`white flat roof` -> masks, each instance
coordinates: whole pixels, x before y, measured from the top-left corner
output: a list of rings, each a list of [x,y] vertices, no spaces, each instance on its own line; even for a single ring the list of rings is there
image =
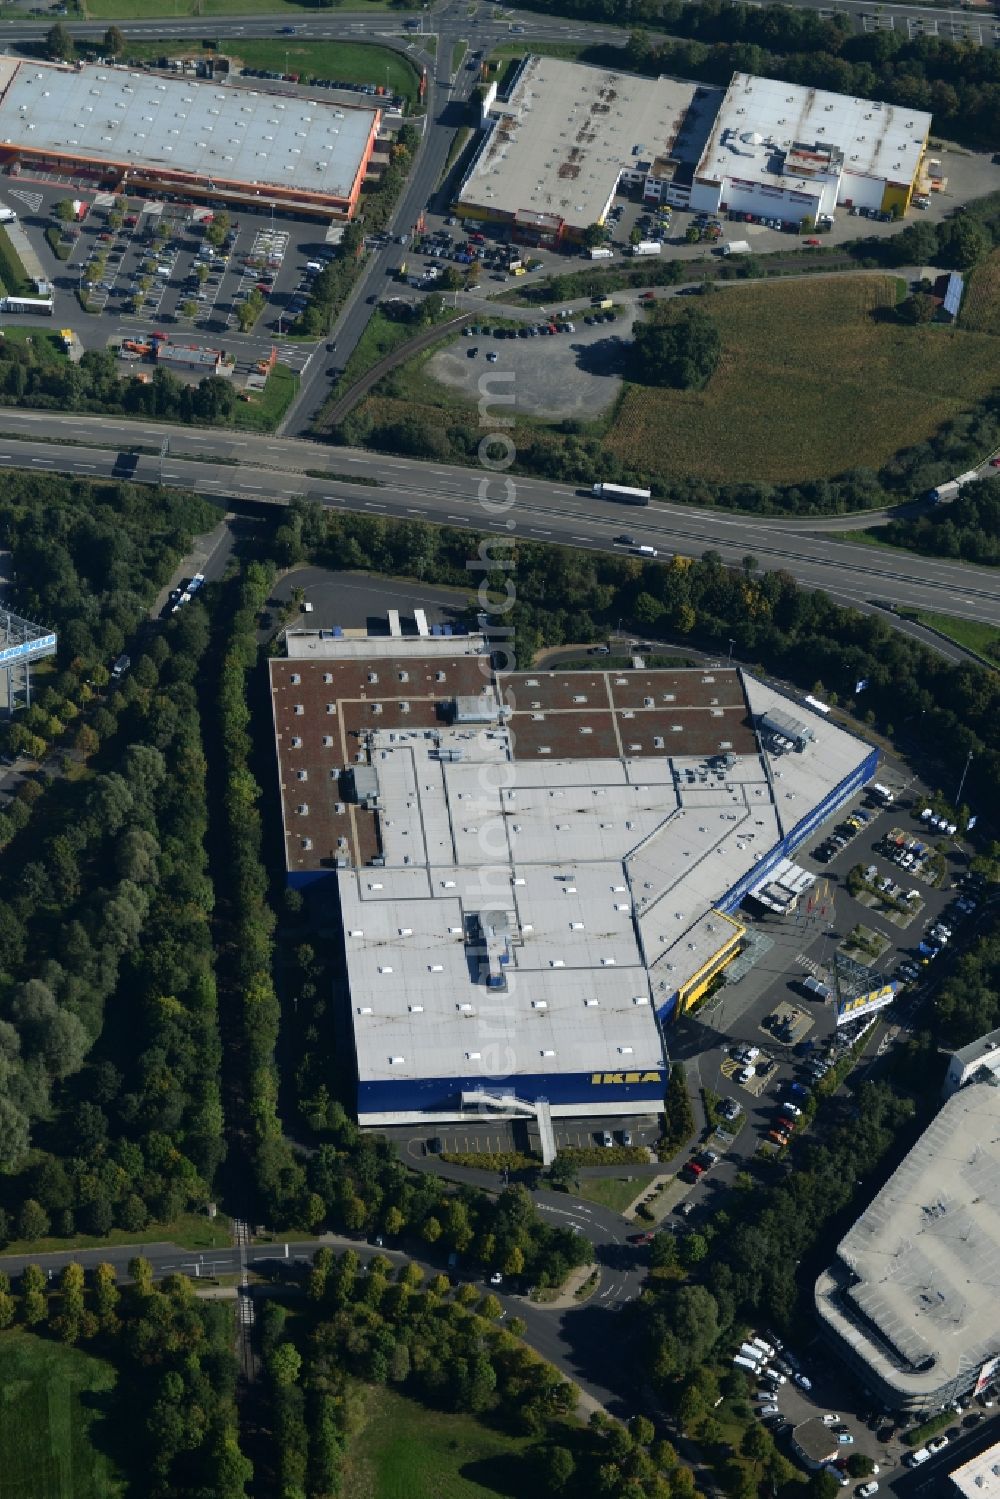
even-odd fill
[[[956,1469],[951,1470],[949,1476],[956,1490],[967,1499],[996,1499],[1000,1494],[1000,1443],[996,1443]]]
[[[838,1260],[850,1273],[850,1283],[839,1298],[832,1290],[837,1271],[824,1273],[817,1284],[817,1303],[820,1313],[880,1375],[909,1396],[932,1395],[1000,1351],[1000,1171],[1000,1089],[994,1081],[967,1085],[945,1102],[938,1114],[867,1210],[838,1245]],[[873,1325],[884,1341],[876,1341],[865,1329]]]
[[[257,93],[240,86],[212,81],[171,78],[109,66],[72,67],[22,61],[0,97],[0,143],[110,163],[128,163],[250,186],[291,188],[346,198],[353,188],[377,112],[369,109],[346,109],[319,101]]]
[[[497,122],[460,193],[461,202],[504,213],[523,211],[558,215],[575,226],[585,227],[603,216],[623,168],[637,169],[668,153],[698,86],[666,78],[652,79],[534,54],[527,61],[509,101],[493,106]]]
[[[612,1067],[641,1071],[662,1066],[662,1045],[653,1014],[733,940],[734,926],[714,905],[813,807],[867,757],[870,748],[825,719],[809,720],[816,737],[804,753],[773,756],[759,749],[748,718],[790,700],[735,669],[680,672],[543,673],[500,678],[498,697],[515,708],[513,721],[451,725],[446,713],[409,726],[379,727],[377,715],[346,742],[377,776],[377,861],[352,867],[349,808],[341,807],[344,864],[337,870],[359,1072],[363,1082],[466,1076],[481,1062],[485,1073],[588,1073]],[[272,692],[309,698],[308,672],[316,671],[330,697],[340,692],[330,662],[339,652],[355,667],[350,692],[396,696],[432,691],[426,640],[394,639],[392,671],[360,667],[356,640],[326,641],[314,666],[299,653],[291,662],[272,661]],[[287,825],[306,796],[317,813],[341,795],[335,766],[316,763],[304,786],[302,772],[316,728],[344,720],[349,702],[327,703],[314,726],[307,712],[287,721],[297,732],[278,736]],[[713,743],[722,731],[741,747],[730,764],[678,753],[586,753],[605,732],[610,703],[649,703],[617,710],[632,736],[650,743],[648,727],[680,717],[679,741]],[[469,939],[469,920],[498,911],[510,932],[505,989],[493,990],[482,980]],[[539,717],[555,746],[572,744],[578,757],[542,753],[529,734]],[[460,657],[438,695],[451,692]]]
[[[716,182],[732,177],[808,192],[815,178],[786,164],[786,154],[793,146],[822,149],[835,148],[843,156],[843,171],[895,183],[912,182],[931,126],[931,114],[908,107],[857,98],[778,80],[736,73],[731,81],[694,176]]]

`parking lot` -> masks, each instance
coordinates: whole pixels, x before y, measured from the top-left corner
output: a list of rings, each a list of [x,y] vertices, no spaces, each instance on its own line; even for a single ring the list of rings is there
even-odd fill
[[[220,336],[240,327],[239,307],[256,293],[261,308],[255,331],[286,334],[307,301],[311,279],[334,255],[330,247],[295,236],[283,225],[163,204],[120,201],[100,196],[83,222],[67,266],[93,310],[151,323],[176,325],[179,331]],[[242,331],[251,332],[255,325],[249,322]]]
[[[442,383],[476,400],[485,364],[515,374],[512,390],[518,410],[543,417],[596,416],[610,404],[620,388],[626,341],[630,337],[631,320],[618,318],[616,313],[592,313],[568,315],[568,310],[554,308],[538,321],[507,327],[497,323],[471,324],[466,335],[437,352],[428,362],[427,372]]]
[[[72,327],[86,348],[104,348],[134,334],[147,338],[152,329],[161,329],[173,340],[227,348],[250,366],[277,345],[280,362],[301,371],[317,344],[287,337],[317,272],[336,253],[322,224],[268,213],[230,212],[221,205],[209,210],[179,203],[117,198],[68,178],[5,180],[0,198],[19,214],[19,222],[54,285],[57,325]],[[58,259],[44,234],[55,222],[55,204],[75,199],[86,206],[81,221],[62,225],[68,259]],[[259,316],[242,331],[238,308],[256,293],[263,300]],[[229,226],[210,235],[211,223],[225,213]],[[86,298],[87,313],[81,312],[80,297]]]

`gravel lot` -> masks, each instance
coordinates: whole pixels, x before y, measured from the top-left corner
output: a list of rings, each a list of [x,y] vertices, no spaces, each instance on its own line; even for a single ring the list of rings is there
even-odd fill
[[[512,340],[482,336],[462,337],[433,356],[426,368],[433,378],[475,400],[480,394],[480,383],[487,372],[513,372],[517,414],[525,416],[590,419],[603,413],[615,399],[621,386],[622,338],[627,338],[632,319],[623,316],[614,323],[586,327],[579,318],[573,333]],[[510,389],[499,379],[489,387],[496,392]],[[487,355],[494,350],[499,355],[495,364],[487,363]]]

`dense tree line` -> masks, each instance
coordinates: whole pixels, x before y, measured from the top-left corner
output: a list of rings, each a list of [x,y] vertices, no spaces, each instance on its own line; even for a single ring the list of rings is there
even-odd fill
[[[577,1390],[522,1343],[523,1325],[516,1319],[502,1325],[499,1301],[465,1281],[456,1286],[442,1273],[428,1279],[415,1263],[396,1268],[380,1254],[363,1266],[353,1250],[339,1256],[321,1248],[306,1280],[306,1308],[293,1321],[279,1303],[269,1302],[260,1313],[262,1348],[268,1385],[274,1477],[281,1492],[323,1499],[339,1490],[341,1459],[364,1421],[365,1387],[389,1387],[434,1409],[475,1415],[529,1439],[512,1476],[518,1491],[561,1493],[576,1499],[599,1492],[613,1499],[629,1494],[639,1499],[692,1499],[696,1492],[690,1471],[682,1467],[670,1443],[654,1441],[654,1425],[640,1416],[624,1427],[597,1414],[586,1429],[566,1421],[576,1406]]]
[[[953,501],[937,507],[918,517],[893,521],[877,529],[876,533],[895,546],[907,547],[926,554],[956,558],[983,565],[1000,566],[1000,477],[964,487]]]
[[[417,127],[407,124],[402,127],[390,150],[390,161],[375,186],[362,194],[359,219],[346,226],[336,259],[328,263],[313,280],[307,305],[293,326],[295,334],[315,338],[325,338],[344,304],[357,277],[366,233],[374,234],[384,229],[405,183],[420,137]]]
[[[120,1288],[112,1265],[97,1265],[87,1279],[79,1264],[67,1264],[54,1289],[38,1265],[26,1266],[16,1296],[6,1276],[0,1277],[0,1326],[22,1325],[67,1344],[82,1343],[115,1366],[118,1376],[108,1442],[138,1492],[150,1499],[241,1499],[253,1470],[238,1445],[235,1399],[234,1321],[232,1303],[195,1300],[192,1282],[184,1275],[171,1275],[155,1287],[149,1262],[140,1257],[129,1262],[130,1285]]]
[[[18,601],[65,629],[52,688],[42,688],[30,713],[50,714],[44,731],[54,739],[76,713],[81,721],[67,765],[73,774],[28,779],[0,817],[0,1092],[2,1179],[0,1230],[4,1238],[144,1228],[150,1219],[167,1219],[206,1199],[221,1155],[218,1036],[209,919],[214,899],[205,866],[205,767],[193,681],[209,638],[203,609],[195,604],[153,640],[122,682],[110,688],[102,654],[118,647],[189,539],[185,526],[205,523],[212,510],[191,498],[163,496],[157,515],[154,492],[110,489],[43,481],[14,483],[3,523],[19,583]]]
[[[244,1105],[249,1121],[249,1147],[259,1191],[270,1207],[286,1215],[280,1221],[297,1221],[297,1207],[286,1179],[293,1166],[278,1114],[278,1076],[275,1055],[281,1014],[273,977],[275,919],[269,900],[269,880],[263,857],[260,788],[252,769],[253,744],[247,695],[249,676],[257,661],[256,624],[275,574],[271,565],[254,561],[228,584],[221,606],[218,728],[224,786],[227,897],[234,931],[232,980],[242,1055],[239,1068]]]
[[[638,30],[626,52],[631,66],[724,85],[737,70],[932,112],[937,130],[992,146],[1000,139],[1000,62],[991,48],[952,43],[929,35],[910,38],[889,30],[856,34],[847,17],[825,17],[779,5],[760,7],[714,0],[692,7],[681,0],[556,0],[529,0],[529,8],[618,24]],[[645,34],[645,27],[670,34],[670,40],[654,45]]]
[[[599,639],[621,619],[637,630],[690,641],[693,646],[726,653],[732,639],[736,656],[809,690],[818,683],[828,698],[852,706],[854,684],[865,677],[869,684],[858,706],[869,722],[890,735],[908,721],[920,720],[921,748],[932,760],[942,756],[949,771],[960,767],[969,748],[974,754],[965,796],[983,810],[992,804],[992,789],[1000,776],[1000,678],[972,664],[957,666],[895,630],[884,619],[837,606],[822,592],[803,589],[784,571],[762,571],[750,556],[742,568],[727,568],[713,551],[696,560],[679,556],[656,563],[519,541],[500,551],[514,563],[485,578],[504,597],[508,577],[516,580],[516,600],[503,622],[513,628],[517,659],[527,666],[536,650],[584,639]],[[469,587],[468,561],[482,541],[491,556],[501,544],[455,529],[352,515],[329,515],[326,543],[313,553],[316,561],[335,567],[358,568]]]
[[[194,386],[179,379],[162,366],[156,366],[148,384],[120,374],[114,354],[107,350],[87,350],[78,362],[42,358],[34,345],[12,340],[0,341],[0,404],[7,406],[133,415],[188,424],[229,425],[237,407],[237,393],[231,380],[213,374]]]

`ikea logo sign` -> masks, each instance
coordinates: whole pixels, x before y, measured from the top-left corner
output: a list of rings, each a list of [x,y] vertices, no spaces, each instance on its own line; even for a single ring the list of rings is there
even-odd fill
[[[651,1083],[662,1083],[662,1074],[656,1070],[641,1072],[600,1072],[591,1074],[591,1085],[613,1085]]]

